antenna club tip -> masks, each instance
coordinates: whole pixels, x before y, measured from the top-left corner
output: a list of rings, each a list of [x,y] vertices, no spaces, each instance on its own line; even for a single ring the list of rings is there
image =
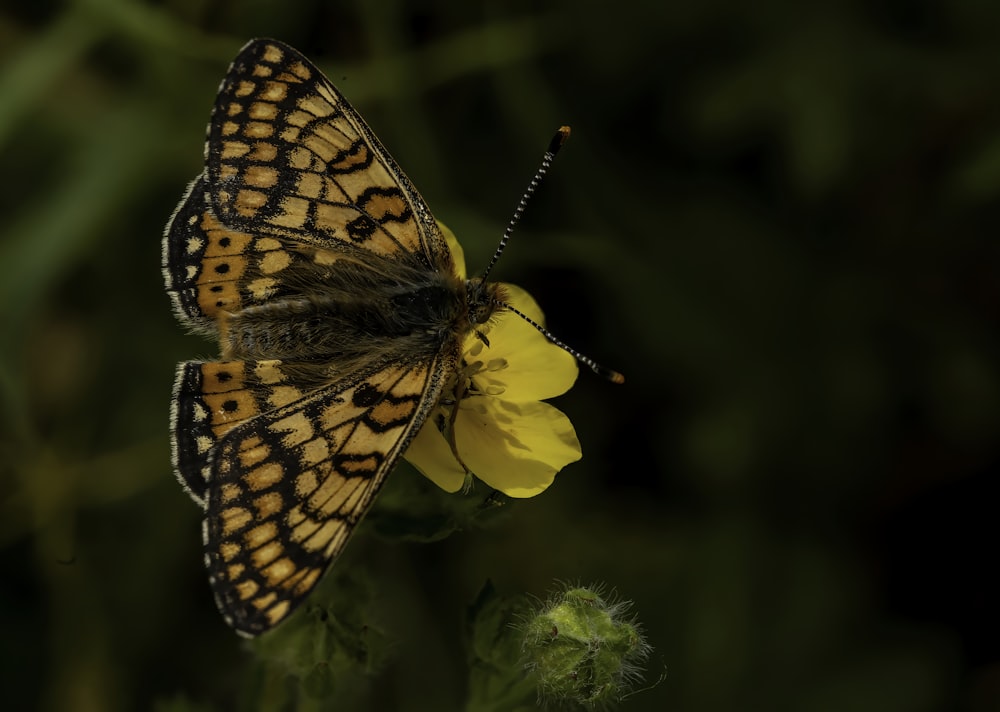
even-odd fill
[[[548,152],[552,154],[556,153],[569,138],[571,131],[569,126],[561,126],[557,131],[550,143],[548,150]]]
[[[617,384],[622,384],[626,381],[624,375],[618,372],[595,363],[591,362],[589,364],[594,372],[598,375],[611,382]]]

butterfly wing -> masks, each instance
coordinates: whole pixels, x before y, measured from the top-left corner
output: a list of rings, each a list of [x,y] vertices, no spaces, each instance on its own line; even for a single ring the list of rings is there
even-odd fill
[[[310,258],[286,241],[254,232],[234,229],[222,223],[211,210],[211,194],[206,177],[203,173],[191,184],[168,224],[164,235],[162,268],[166,287],[178,319],[192,331],[209,335],[218,334],[218,319],[224,314],[237,312],[247,307],[262,304],[289,290],[283,276],[292,267],[308,263]]]
[[[403,259],[422,258],[428,268],[452,268],[448,247],[425,202],[359,115],[321,72],[298,51],[274,40],[252,40],[238,54],[220,88],[209,129],[206,151],[207,174],[214,213],[232,228],[285,236],[307,243],[357,248],[383,256]]]
[[[204,507],[211,476],[211,457],[223,435],[237,426],[264,413],[302,400],[305,396],[304,388],[294,384],[300,381],[278,360],[264,361],[192,361],[181,363],[176,374],[171,411],[171,430],[173,445],[173,464],[179,479],[186,490],[199,505]]]
[[[446,242],[427,205],[357,112],[312,63],[291,47],[273,40],[252,40],[239,52],[221,85],[208,129],[205,172],[192,182],[166,228],[163,244],[163,275],[179,320],[192,331],[212,335],[218,333],[218,317],[295,292],[294,276],[302,265],[330,264],[339,259],[363,260],[379,257],[449,274],[456,270]]]
[[[428,362],[386,365],[369,374],[343,380],[295,402],[244,421],[223,434],[211,452],[211,475],[205,498],[206,562],[217,603],[228,623],[243,635],[254,636],[276,625],[300,604],[341,550],[397,460],[438,399],[446,369],[443,356]]]

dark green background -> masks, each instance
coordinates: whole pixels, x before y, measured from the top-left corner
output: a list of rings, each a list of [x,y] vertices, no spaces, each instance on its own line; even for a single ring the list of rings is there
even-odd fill
[[[654,648],[648,679],[658,685],[625,701],[624,710],[720,710],[994,710],[1000,708],[998,544],[1000,488],[1000,3],[884,0],[809,4],[789,0],[613,3],[255,2],[84,0],[19,4],[0,11],[0,473],[0,707],[57,710],[130,710],[181,698],[228,710],[251,674],[251,656],[216,614],[202,569],[198,511],[175,482],[168,463],[167,408],[175,361],[212,354],[214,345],[183,334],[171,315],[159,272],[161,230],[186,184],[200,170],[204,129],[218,84],[237,49],[252,36],[274,36],[298,47],[328,72],[465,246],[471,267],[484,264],[554,128],[571,123],[574,132],[494,275],[533,291],[559,337],[628,376],[619,388],[588,374],[558,404],[575,422],[585,453],[543,496],[513,504],[494,526],[421,546],[360,534],[340,565],[364,568],[390,615],[378,623],[393,645],[377,698],[384,709],[461,709],[463,695],[462,615],[487,577],[504,593],[546,595],[554,579],[604,583],[631,600]]]

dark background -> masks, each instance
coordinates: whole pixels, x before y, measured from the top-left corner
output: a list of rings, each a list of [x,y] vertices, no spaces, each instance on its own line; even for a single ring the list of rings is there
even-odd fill
[[[465,247],[471,268],[485,263],[555,127],[571,123],[574,132],[494,275],[532,290],[560,338],[628,376],[622,387],[585,374],[558,403],[577,426],[585,455],[538,498],[512,504],[496,524],[421,546],[360,533],[340,565],[373,566],[372,585],[404,608],[384,626],[395,652],[380,681],[386,709],[424,709],[413,685],[431,686],[439,709],[460,709],[465,675],[460,630],[465,608],[488,577],[501,593],[546,595],[555,579],[604,583],[632,601],[653,647],[647,690],[625,701],[628,710],[975,710],[1000,710],[999,520],[1000,470],[1000,3],[961,1],[613,3],[273,2],[83,0],[8,4],[0,12],[0,654],[0,695],[9,709],[129,710],[187,701],[227,710],[252,669],[251,656],[214,610],[201,563],[198,513],[170,472],[166,414],[175,361],[213,354],[214,345],[183,333],[171,315],[159,271],[161,230],[187,183],[201,168],[204,126],[227,63],[251,36],[274,36],[300,48],[337,82]],[[420,477],[403,467],[392,480]]]

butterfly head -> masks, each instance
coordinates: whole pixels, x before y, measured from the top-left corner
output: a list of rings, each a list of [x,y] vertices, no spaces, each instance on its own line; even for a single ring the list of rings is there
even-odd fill
[[[478,277],[466,281],[468,316],[470,323],[473,328],[479,325],[487,323],[493,316],[497,309],[502,307],[507,297],[506,291],[501,283],[489,283]]]

